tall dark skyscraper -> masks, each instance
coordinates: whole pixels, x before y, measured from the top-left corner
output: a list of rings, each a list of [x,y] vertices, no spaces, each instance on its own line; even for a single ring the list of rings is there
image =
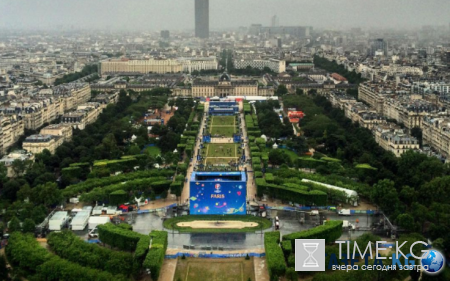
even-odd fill
[[[195,36],[199,38],[208,38],[209,36],[209,0],[195,0]]]

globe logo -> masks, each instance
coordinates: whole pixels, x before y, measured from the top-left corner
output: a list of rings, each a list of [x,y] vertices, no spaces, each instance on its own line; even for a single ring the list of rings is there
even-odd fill
[[[421,262],[422,267],[428,266],[427,267],[428,269],[423,268],[425,272],[431,274],[436,274],[441,271],[444,267],[445,262],[443,256],[439,251],[435,250],[430,250],[425,253],[422,257]]]

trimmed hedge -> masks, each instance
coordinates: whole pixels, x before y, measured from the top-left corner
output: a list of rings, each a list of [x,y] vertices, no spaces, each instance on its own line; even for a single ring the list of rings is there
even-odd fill
[[[270,182],[270,183],[274,182],[274,178],[275,179],[273,175],[274,174],[268,173],[267,174],[266,172],[265,177],[266,182]]]
[[[321,165],[327,164],[326,163],[326,161],[315,159],[311,157],[299,157],[296,162],[298,168],[312,168],[314,169]]]
[[[112,204],[118,205],[128,201],[128,194],[126,191],[122,190],[117,190],[109,194],[109,203]]]
[[[342,229],[343,221],[327,221],[325,225],[322,225],[314,228],[299,232],[297,232],[286,235],[283,236],[283,240],[287,240],[291,241],[292,250],[295,252],[295,239],[325,239],[327,243],[332,243],[338,239],[342,234]]]
[[[145,178],[157,176],[162,176],[166,177],[174,175],[174,170],[149,170],[147,171],[139,171],[130,173],[122,174],[115,176],[111,177],[90,179],[78,184],[67,186],[62,192],[63,196],[66,198],[74,197],[84,192],[88,192],[97,187],[101,187],[132,180],[141,178]]]
[[[257,187],[257,192],[260,197],[263,194],[267,194],[273,198],[280,199],[286,201],[294,202],[299,204],[306,205],[310,205],[314,204],[318,206],[325,206],[328,198],[327,193],[318,190],[314,190],[308,191],[306,187],[299,186],[294,184],[289,184],[289,186],[281,186],[273,184],[265,184],[261,181],[256,181]]]
[[[292,251],[292,246],[291,241],[287,240],[283,240],[285,241],[282,241],[281,246],[285,257],[287,260],[290,255],[291,255]]]
[[[141,235],[139,240],[137,244],[136,245],[135,253],[134,254],[134,258],[135,262],[140,266],[143,264],[143,260],[144,261],[149,249],[150,240],[150,236],[142,235]]]
[[[271,280],[278,280],[278,277],[284,276],[286,270],[286,266],[284,257],[283,252],[279,245],[280,235],[280,231],[276,231],[272,232],[268,232],[264,233],[264,243],[266,255],[266,259],[269,273]]]
[[[177,181],[172,182],[170,185],[170,187],[171,193],[176,195],[177,196],[181,196],[182,190],[184,183],[182,180],[180,181],[179,182],[177,178]],[[178,179],[178,176],[177,177]]]
[[[155,191],[156,194],[159,194],[169,189],[171,181],[165,180],[165,177],[153,177],[155,178],[138,179],[130,181],[124,183],[120,183],[100,188],[95,188],[91,191],[89,193],[85,193],[80,196],[80,201],[85,202],[101,201],[105,201],[109,199],[109,195],[113,192],[118,190],[131,191],[146,191],[150,190]]]
[[[133,270],[133,258],[131,254],[125,252],[115,251],[105,248],[95,244],[90,244],[83,241],[70,231],[64,231],[59,233],[53,232],[48,236],[47,242],[53,252],[59,256],[72,262],[80,264],[80,265],[107,271],[113,274],[121,274],[128,276]]]
[[[253,170],[256,171],[261,171],[262,169],[261,165],[257,164],[255,165],[254,163],[253,168]]]
[[[99,240],[111,246],[111,247],[115,247],[121,250],[128,251],[134,251],[136,248],[139,241],[141,237],[141,234],[118,227],[111,223],[106,223],[108,224],[98,225],[99,236]]]
[[[165,257],[165,253],[167,249],[168,239],[168,233],[165,231],[159,231],[155,230],[150,233],[151,241],[151,246],[145,259],[143,263],[143,267],[151,270],[151,276],[153,280],[158,280],[161,268]]]
[[[6,253],[9,261],[15,268],[19,268],[25,272],[29,276],[33,275],[33,280],[64,280],[68,281],[87,280],[93,280],[104,281],[115,280],[124,281],[129,279],[122,275],[114,275],[108,272],[104,272],[77,264],[63,259],[51,253],[39,245],[33,235],[16,232],[10,235],[6,249]]]

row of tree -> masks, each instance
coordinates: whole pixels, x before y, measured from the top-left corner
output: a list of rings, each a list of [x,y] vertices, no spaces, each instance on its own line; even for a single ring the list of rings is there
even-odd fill
[[[374,186],[368,196],[403,229],[409,231],[418,231],[433,240],[441,241],[445,251],[450,251],[450,216],[447,211],[450,194],[450,168],[448,164],[443,164],[439,159],[411,151],[404,153],[397,159],[393,153],[384,150],[376,143],[370,130],[360,127],[344,116],[343,110],[332,107],[331,103],[325,98],[320,96],[309,97],[305,96],[289,96],[284,98],[284,103],[286,107],[300,106],[305,113],[305,117],[301,122],[302,127],[309,144],[318,151],[341,160],[341,164],[345,169],[334,168],[326,170],[327,174],[356,178],[360,181]],[[366,170],[363,174],[355,168],[357,163],[367,163],[377,170]]]

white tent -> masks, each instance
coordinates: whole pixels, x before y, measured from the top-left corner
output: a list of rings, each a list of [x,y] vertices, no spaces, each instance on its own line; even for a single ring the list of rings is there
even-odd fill
[[[302,182],[311,183],[323,186],[327,188],[341,191],[345,192],[345,193],[347,196],[347,198],[358,198],[358,194],[356,191],[340,187],[323,183],[310,180],[306,179],[302,179]],[[354,205],[357,206],[357,202],[358,201],[354,202]]]

